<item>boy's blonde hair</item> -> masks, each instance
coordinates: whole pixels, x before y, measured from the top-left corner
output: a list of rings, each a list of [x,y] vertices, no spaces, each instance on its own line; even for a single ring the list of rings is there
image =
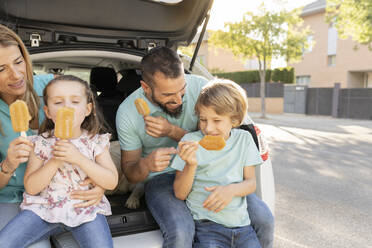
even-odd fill
[[[234,127],[239,126],[242,122],[247,112],[248,107],[248,103],[246,93],[244,89],[240,86],[232,81],[228,80],[219,79],[215,79],[206,85],[202,90],[197,100],[195,107],[195,113],[199,116],[201,107],[211,107],[219,115],[228,115],[231,119]]]

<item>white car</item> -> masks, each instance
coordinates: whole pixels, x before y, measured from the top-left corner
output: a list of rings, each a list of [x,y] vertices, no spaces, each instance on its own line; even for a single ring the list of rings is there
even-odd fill
[[[0,23],[12,28],[22,39],[28,47],[33,63],[35,73],[73,74],[82,78],[91,83],[91,87],[97,92],[99,104],[108,123],[115,133],[115,118],[116,110],[123,99],[139,86],[140,75],[139,66],[142,57],[152,48],[158,46],[166,46],[176,50],[180,46],[186,46],[190,43],[197,32],[199,26],[203,26],[202,33],[206,29],[213,0],[77,0],[37,0],[33,1],[23,0],[1,0],[0,5]],[[157,247],[162,247],[162,236],[143,199],[140,208],[131,210],[124,207],[124,203],[129,194],[117,194],[109,197],[114,215],[107,217],[114,240],[114,247],[148,248]],[[257,187],[256,194],[267,203],[274,214],[275,190],[273,172],[270,159],[267,154],[267,146],[260,133],[257,140],[260,145],[261,154],[267,159],[263,165],[256,167]],[[208,79],[214,78],[206,69],[196,62],[197,48],[192,58],[182,55],[186,73],[200,74]],[[79,247],[68,232],[57,236],[52,237],[53,247]],[[247,118],[246,125],[252,122]]]

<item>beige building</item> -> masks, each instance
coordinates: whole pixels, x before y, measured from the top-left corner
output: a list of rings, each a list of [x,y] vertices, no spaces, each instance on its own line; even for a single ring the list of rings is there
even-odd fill
[[[315,43],[311,48],[304,52],[303,59],[301,62],[291,65],[295,68],[296,83],[302,85],[307,85],[310,87],[333,87],[335,83],[340,83],[342,88],[372,88],[372,53],[367,46],[361,45],[355,42],[350,39],[342,40],[338,38],[337,31],[332,25],[326,22],[325,17],[326,0],[319,0],[304,7],[302,14],[305,26],[309,25],[313,32],[312,36],[307,38]],[[358,50],[353,49],[357,46]]]
[[[208,30],[204,35],[202,43],[199,50],[197,59],[199,63],[200,63],[205,67],[211,72],[232,72],[236,71],[257,70],[258,68],[258,62],[252,59],[250,60],[245,59],[236,57],[229,51],[225,49],[214,47],[208,40]],[[190,46],[194,49],[199,38],[199,34],[197,34],[193,40]]]

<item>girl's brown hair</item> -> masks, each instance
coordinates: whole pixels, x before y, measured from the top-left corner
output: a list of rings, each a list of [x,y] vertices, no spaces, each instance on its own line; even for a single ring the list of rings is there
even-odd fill
[[[17,34],[5,26],[0,24],[0,47],[18,46],[25,62],[26,66],[26,83],[27,87],[25,93],[22,98],[26,103],[28,107],[31,117],[30,126],[32,129],[36,129],[39,127],[38,112],[40,105],[39,98],[33,87],[33,72],[31,60],[28,52],[24,44]],[[0,125],[1,128],[1,122]]]
[[[216,79],[207,84],[202,90],[197,100],[195,107],[195,113],[199,116],[201,107],[211,107],[219,115],[228,115],[231,119],[234,127],[239,126],[242,122],[246,114],[247,114],[248,104],[246,93],[242,87],[235,83],[229,80]]]
[[[70,81],[79,83],[83,86],[85,90],[85,94],[87,98],[87,103],[92,103],[92,109],[90,115],[86,116],[82,124],[81,123],[81,128],[86,129],[91,137],[99,133],[107,132],[107,130],[103,116],[97,107],[97,104],[93,94],[87,82],[75,76],[71,75],[64,75],[55,78],[49,82],[43,91],[43,99],[46,107],[48,103],[48,88],[52,85],[62,81]],[[48,133],[48,137],[52,137],[52,132],[54,129],[54,122],[50,119],[46,117],[41,126],[39,130],[39,134],[46,132]]]

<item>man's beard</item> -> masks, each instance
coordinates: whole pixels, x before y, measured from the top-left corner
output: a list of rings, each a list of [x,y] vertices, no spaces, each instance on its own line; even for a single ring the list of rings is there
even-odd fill
[[[166,105],[163,104],[156,100],[156,99],[153,94],[151,97],[153,102],[157,104],[166,114],[174,118],[178,118],[182,112],[182,108],[183,104],[182,104],[178,107],[172,111],[168,110],[166,106]]]

